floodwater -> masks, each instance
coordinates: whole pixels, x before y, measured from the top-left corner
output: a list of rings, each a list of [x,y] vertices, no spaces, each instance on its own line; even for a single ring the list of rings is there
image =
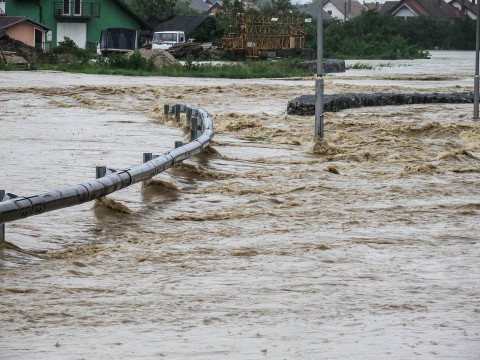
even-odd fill
[[[19,195],[30,195],[85,182],[95,177],[95,165],[120,169],[141,163],[143,152],[163,153],[184,137],[182,127],[163,117],[163,104],[189,103],[206,109],[214,121],[214,151],[194,157],[156,177],[147,187],[138,184],[108,196],[108,201],[101,204],[88,203],[6,224],[6,243],[0,249],[0,359],[475,359],[480,358],[480,121],[473,119],[473,104],[433,104],[352,109],[325,115],[325,142],[314,142],[314,118],[286,115],[287,102],[299,95],[314,94],[314,78],[258,80],[201,79],[80,75],[51,72],[4,72],[0,74],[0,189]],[[384,62],[364,61],[373,67],[325,77],[326,93],[371,92],[444,92],[473,90],[474,52],[433,52],[430,60]]]

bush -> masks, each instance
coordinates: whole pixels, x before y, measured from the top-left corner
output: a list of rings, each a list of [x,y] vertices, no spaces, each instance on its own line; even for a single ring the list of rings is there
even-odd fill
[[[59,55],[60,54],[67,54],[71,55],[83,63],[86,63],[95,56],[91,51],[79,48],[72,39],[68,38],[69,37],[64,37],[64,41],[60,42],[58,46],[52,49],[52,53]]]
[[[98,66],[101,67],[115,69],[133,70],[154,71],[154,59],[144,59],[137,50],[132,55],[128,56],[125,54],[117,53],[113,53],[106,57],[99,57],[97,63]]]
[[[410,43],[402,36],[398,32],[398,26],[397,19],[391,16],[382,15],[375,11],[367,11],[360,16],[346,22],[336,20],[329,23],[324,32],[324,52],[326,57],[343,58],[374,59],[401,59],[424,58],[428,56],[428,52],[423,49],[419,45]]]

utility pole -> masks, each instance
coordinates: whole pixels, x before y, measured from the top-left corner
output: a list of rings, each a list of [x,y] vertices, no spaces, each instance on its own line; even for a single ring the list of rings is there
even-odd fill
[[[476,28],[476,52],[475,65],[474,88],[474,118],[479,118],[479,58],[480,36],[480,0],[477,0],[477,5]]]
[[[324,114],[324,91],[323,68],[323,0],[318,0],[317,27],[317,70],[315,88],[316,92],[315,109],[315,138],[324,138],[324,128],[323,124]]]

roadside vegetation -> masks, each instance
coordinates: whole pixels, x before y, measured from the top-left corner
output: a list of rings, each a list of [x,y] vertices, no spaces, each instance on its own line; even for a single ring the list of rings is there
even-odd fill
[[[283,59],[272,61],[267,60],[261,61],[233,62],[220,63],[206,62],[197,62],[192,57],[188,58],[181,64],[155,69],[151,61],[141,57],[137,51],[136,53],[129,57],[117,54],[106,58],[99,57],[84,61],[75,61],[59,64],[40,64],[31,68],[39,70],[52,70],[79,73],[96,74],[122,75],[135,76],[157,76],[190,77],[229,78],[235,78],[239,79],[248,78],[276,78],[299,77],[311,76],[313,75],[298,65],[302,61],[297,58]]]
[[[476,21],[470,19],[466,20],[446,21],[425,17],[417,17],[405,19],[381,14],[375,11],[367,11],[360,16],[345,22],[337,20],[325,22],[324,27],[324,56],[329,58],[348,59],[375,59],[384,60],[425,58],[429,57],[429,50],[475,50]],[[307,24],[306,47],[316,49],[316,20],[311,23]]]

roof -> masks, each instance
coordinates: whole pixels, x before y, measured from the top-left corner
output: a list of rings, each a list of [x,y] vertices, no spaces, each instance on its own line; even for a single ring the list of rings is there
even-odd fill
[[[209,17],[206,15],[178,15],[171,18],[163,22],[159,23],[154,27],[154,31],[184,31],[187,35],[194,30],[205,21]]]
[[[50,28],[45,25],[32,20],[25,16],[6,16],[2,15],[1,17],[0,15],[0,29],[7,29],[16,25],[24,22],[28,22],[35,26],[39,27],[45,30],[51,30],[51,28]]]
[[[364,6],[368,8],[368,10],[377,10],[377,11],[381,8],[383,4],[381,4],[377,1],[378,2],[368,2],[370,3],[364,2]]]
[[[188,6],[191,8],[200,12],[208,12],[212,6],[208,1],[200,0],[189,0]]]
[[[120,0],[112,0],[120,9],[126,13],[131,17],[139,24],[141,28],[146,29],[151,29],[150,25],[139,16],[136,14],[126,5]]]
[[[399,1],[395,0],[393,1],[385,1],[378,11],[382,14],[391,14],[391,9],[397,5]]]
[[[302,4],[294,5],[297,10],[301,13],[311,16],[313,18],[317,18],[318,12],[318,5],[315,3],[310,3],[308,4]],[[332,16],[327,13],[327,12],[323,11],[323,19],[326,20],[332,20],[333,18]]]
[[[453,0],[448,3],[453,6],[452,4],[454,3],[458,3],[459,4],[465,9],[467,9],[471,12],[475,14],[477,14],[477,4],[475,4],[468,0]]]
[[[361,12],[368,10],[368,8],[356,0],[328,0],[324,1],[324,6],[329,2],[335,6],[343,15],[345,11],[345,4],[347,4],[347,10],[346,17],[349,19],[359,16],[363,13]]]
[[[427,16],[443,20],[456,19],[465,17],[456,8],[451,5],[446,3],[442,0],[400,0],[389,12],[389,14],[395,15],[395,13],[405,6],[406,6],[413,12],[418,16]]]

